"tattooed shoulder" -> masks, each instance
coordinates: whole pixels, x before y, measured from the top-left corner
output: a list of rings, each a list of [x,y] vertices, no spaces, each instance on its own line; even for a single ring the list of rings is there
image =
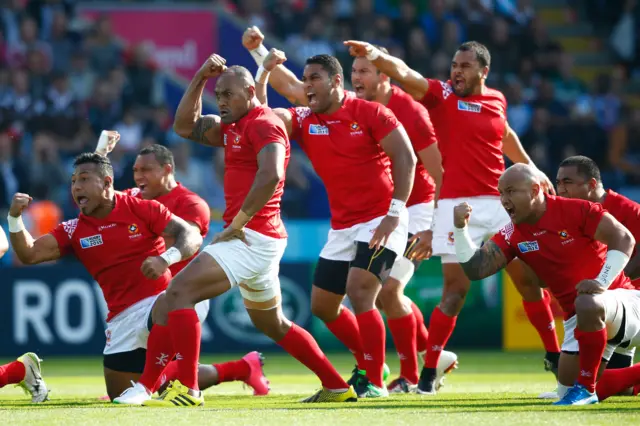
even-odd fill
[[[214,146],[216,145],[215,141],[209,140],[207,134],[217,123],[215,117],[207,115],[208,116],[202,116],[198,118],[189,137],[189,139],[202,144]]]
[[[478,249],[469,261],[461,264],[461,266],[470,280],[475,280],[483,279],[496,273],[502,269],[507,265],[507,258],[499,247],[493,241],[489,240],[482,248]]]

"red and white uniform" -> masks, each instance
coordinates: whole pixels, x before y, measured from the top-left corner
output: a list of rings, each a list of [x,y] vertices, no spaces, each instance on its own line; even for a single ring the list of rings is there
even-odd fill
[[[576,285],[583,280],[597,278],[606,260],[607,246],[594,239],[595,232],[606,211],[600,204],[582,200],[561,198],[548,195],[546,199],[546,211],[540,220],[534,225],[526,224],[515,225],[511,222],[491,238],[503,252],[509,262],[517,257],[529,265],[540,279],[544,281],[563,309],[565,318],[564,324],[565,334],[562,351],[578,352],[578,344],[573,335],[577,319],[575,315],[574,301],[577,296]],[[605,309],[608,324],[620,316],[623,310],[627,311],[626,328],[635,336],[640,329],[640,292],[635,290],[628,277],[622,272],[602,296],[605,301]],[[608,345],[608,360],[616,345]]]
[[[155,201],[142,200],[122,194],[115,194],[115,208],[106,218],[95,218],[80,214],[78,218],[59,224],[51,233],[56,239],[61,255],[74,254],[98,283],[102,290],[108,309],[105,354],[125,352],[138,348],[146,348],[146,340],[148,333],[146,320],[156,299],[167,287],[172,276],[168,269],[163,276],[155,280],[148,279],[141,273],[141,265],[147,257],[159,255],[166,250],[162,234],[171,219],[172,215],[166,207]]]
[[[346,95],[341,108],[331,115],[312,113],[308,107],[291,108],[293,133],[292,138],[298,142],[326,187],[331,211],[331,227],[327,242],[319,256],[329,260],[350,261],[355,258],[356,249],[355,241],[369,242],[375,229],[388,212],[394,190],[389,157],[385,153],[379,142],[401,125],[388,108],[380,104],[358,99],[350,95]],[[391,235],[385,247],[402,257],[406,243],[408,228],[408,214],[405,209],[401,215],[399,225]]]
[[[397,86],[392,86],[392,95],[387,106],[395,115],[406,130],[416,154],[432,145],[437,143],[435,131],[428,112],[425,107],[415,101],[412,97]],[[433,179],[427,172],[422,162],[418,158],[412,192],[406,204],[409,215],[409,234],[414,234],[429,229],[433,220],[435,189],[435,183]]]
[[[274,302],[280,299],[279,264],[287,244],[287,234],[280,215],[280,204],[284,186],[284,175],[273,196],[261,210],[255,214],[246,226],[246,238],[249,245],[237,239],[209,245],[203,251],[212,256],[222,267],[233,286],[239,286],[247,307],[254,309],[272,308]],[[260,106],[253,109],[239,121],[230,125],[222,124],[221,130],[225,152],[224,190],[227,207],[223,216],[225,227],[229,225],[240,209],[254,182],[258,169],[258,154],[268,144],[275,143],[283,145],[286,149],[285,169],[289,161],[290,153],[290,144],[284,124],[269,107]]]
[[[209,229],[210,219],[210,210],[208,205],[202,198],[179,183],[178,185],[169,192],[154,199],[164,205],[173,214],[188,222],[195,224],[200,229],[200,233],[203,238],[207,235]],[[177,275],[197,254],[190,258],[171,265],[170,270],[173,276]],[[122,191],[126,194],[137,198],[142,199],[142,195],[139,188],[133,188]]]
[[[467,202],[475,209],[468,227],[473,242],[479,245],[507,223],[510,219],[499,202],[498,181],[505,168],[502,143],[507,123],[506,117],[507,103],[503,94],[496,90],[486,87],[481,95],[460,97],[455,94],[449,82],[429,79],[429,91],[420,102],[434,112],[433,119],[443,159],[444,176],[436,213],[433,240],[434,255],[440,255],[443,263],[457,263],[453,239],[453,207],[462,202]]]

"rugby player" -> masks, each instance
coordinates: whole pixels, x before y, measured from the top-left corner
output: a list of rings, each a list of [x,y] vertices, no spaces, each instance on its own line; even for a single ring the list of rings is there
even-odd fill
[[[250,317],[255,326],[316,374],[324,387],[304,402],[340,402],[357,400],[357,394],[339,375],[308,332],[289,321],[282,312],[279,276],[279,263],[286,246],[287,234],[280,216],[280,202],[283,192],[286,166],[289,160],[290,146],[285,127],[271,109],[261,105],[255,96],[255,84],[250,73],[243,67],[226,67],[224,58],[213,54],[194,76],[178,107],[174,128],[179,135],[208,145],[225,148],[224,190],[227,207],[223,217],[227,227],[203,251],[172,280],[168,293],[169,311],[167,323],[177,360],[177,377],[159,398],[143,402],[145,406],[180,406],[193,407],[203,405],[204,400],[197,382],[197,362],[200,350],[200,324],[194,307],[199,301],[213,298],[238,285]],[[202,96],[207,80],[218,77],[215,90],[221,116],[201,115]]]
[[[440,256],[443,269],[444,284],[441,302],[434,310],[430,319],[426,359],[417,390],[423,394],[435,394],[437,385],[437,367],[440,356],[455,327],[457,316],[462,308],[470,283],[456,259],[454,248],[454,227],[452,223],[452,209],[461,202],[469,201],[474,204],[476,212],[470,224],[470,234],[478,245],[510,221],[499,203],[497,185],[499,176],[504,170],[504,154],[515,163],[533,164],[506,120],[506,100],[502,93],[485,85],[490,66],[491,58],[487,48],[478,42],[466,42],[459,47],[452,60],[450,81],[444,82],[425,78],[410,68],[401,60],[385,53],[369,43],[356,41],[344,41],[353,56],[366,58],[380,71],[399,83],[414,99],[429,108],[434,108],[440,111],[434,124],[443,158],[444,176],[434,217],[433,242],[433,255]],[[511,262],[508,271],[525,302],[524,307],[528,317],[538,332],[546,349],[545,368],[555,372],[560,350],[557,339],[549,299],[538,286],[530,270],[519,262]],[[421,260],[427,253],[421,253],[418,246],[409,255]],[[548,190],[553,192],[553,187],[547,178],[539,172]]]
[[[527,263],[550,290],[562,307],[565,314],[563,351],[579,352],[579,367],[576,384],[554,405],[584,405],[598,402],[595,387],[601,361],[604,366],[617,345],[634,338],[640,328],[640,292],[636,291],[623,271],[635,244],[634,235],[597,203],[545,195],[537,171],[527,165],[517,164],[506,170],[499,180],[501,202],[511,221],[479,249],[473,241],[468,230],[472,206],[464,202],[454,208],[455,244],[456,256],[469,279],[474,280],[485,278],[504,268],[516,257]],[[560,362],[559,377],[568,373],[563,352]]]

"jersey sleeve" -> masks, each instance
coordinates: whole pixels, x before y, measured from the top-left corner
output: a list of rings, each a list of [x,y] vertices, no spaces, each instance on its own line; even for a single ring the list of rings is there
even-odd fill
[[[393,112],[386,107],[378,103],[362,101],[359,112],[362,121],[368,124],[368,127],[371,134],[375,141],[379,142],[401,125]]]
[[[416,105],[415,113],[411,117],[411,122],[405,124],[403,123],[409,137],[412,145],[416,153],[421,151],[436,143],[437,141],[434,128],[427,110],[423,107],[419,105]]]
[[[288,110],[292,117],[292,124],[291,122],[292,130],[292,134],[290,139],[294,140],[301,146],[303,146],[302,129],[302,123],[304,118],[310,115],[310,109],[306,107],[293,107],[288,109]]]
[[[188,222],[196,224],[199,228],[202,234],[206,234],[208,230],[210,221],[210,209],[206,202],[201,198],[194,195],[179,203],[178,207],[174,209],[173,214]]]
[[[510,241],[511,236],[513,233],[513,225],[514,224],[510,223],[503,228],[489,240],[493,242],[501,249],[507,260],[507,262],[511,262],[517,255],[515,248],[512,245]]]
[[[73,252],[73,247],[71,241],[72,236],[78,219],[72,219],[74,220],[60,223],[49,233],[56,239],[61,256],[67,255]]]
[[[256,121],[248,128],[248,133],[251,144],[256,154],[257,154],[267,145],[273,143],[277,143],[287,147],[288,145],[288,139],[285,128],[282,124],[276,123],[272,120],[265,119]]]
[[[137,204],[138,216],[144,219],[151,232],[158,236],[162,236],[173,215],[164,205],[154,200],[139,200],[141,201]]]
[[[584,235],[590,238],[594,238],[596,230],[606,211],[599,203],[593,203],[584,201],[581,206],[582,219],[581,224],[581,229]]]
[[[450,95],[453,93],[450,83],[438,80],[432,79],[427,79],[429,86],[428,91],[424,97],[420,102],[429,108],[436,107]]]

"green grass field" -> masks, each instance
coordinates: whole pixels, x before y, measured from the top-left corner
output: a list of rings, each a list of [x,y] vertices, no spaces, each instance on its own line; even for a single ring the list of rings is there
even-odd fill
[[[550,406],[548,401],[535,399],[538,393],[554,388],[552,376],[542,370],[541,354],[509,354],[497,352],[465,352],[460,354],[460,368],[448,376],[445,388],[435,397],[404,395],[377,400],[364,400],[350,404],[299,404],[298,400],[313,393],[318,386],[318,380],[288,356],[267,354],[265,371],[271,382],[272,394],[266,397],[254,397],[238,383],[228,383],[206,390],[206,407],[194,409],[156,409],[119,406],[97,400],[104,392],[100,358],[49,358],[43,362],[43,373],[51,391],[51,401],[34,407],[18,388],[8,387],[0,390],[0,425],[178,425],[226,424],[267,425],[400,425],[404,424],[453,425],[591,425],[640,424],[640,398],[615,397],[599,405],[561,409]],[[353,360],[347,354],[329,354],[330,358],[345,375],[352,369]],[[204,356],[203,363],[229,360],[229,356]],[[388,362],[393,373],[399,369],[395,354],[389,354]]]

